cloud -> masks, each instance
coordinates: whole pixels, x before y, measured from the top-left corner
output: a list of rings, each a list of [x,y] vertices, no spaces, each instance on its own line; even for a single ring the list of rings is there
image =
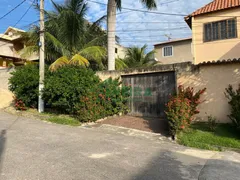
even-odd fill
[[[171,36],[174,40],[176,38],[191,37],[191,31],[188,27],[184,20],[184,16],[170,16],[157,14],[153,14],[134,11],[123,9],[118,14],[117,16],[116,33],[118,37],[119,35],[121,44],[125,46],[141,46],[148,43],[149,48],[152,49],[154,44],[167,40],[166,34]],[[177,14],[184,14],[188,15],[197,9],[212,1],[213,0],[197,0],[193,1],[185,0],[157,0],[158,7],[156,11],[159,12]],[[106,5],[102,5],[88,1],[89,11],[88,9],[87,19],[90,21],[94,21],[107,13],[107,9]],[[122,7],[125,7],[134,9],[147,10],[139,1],[133,0],[122,0]],[[93,0],[95,1],[107,4],[107,0]],[[107,27],[104,24],[103,27]]]

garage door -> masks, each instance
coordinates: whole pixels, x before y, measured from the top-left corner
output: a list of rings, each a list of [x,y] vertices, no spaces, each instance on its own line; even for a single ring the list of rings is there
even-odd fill
[[[175,94],[176,90],[175,72],[163,72],[159,73],[140,74],[134,75],[126,75],[122,76],[123,85],[131,86],[131,95],[129,101],[130,115],[138,116],[155,117],[164,117],[165,115],[164,110],[165,112],[165,105],[169,99],[169,95]]]

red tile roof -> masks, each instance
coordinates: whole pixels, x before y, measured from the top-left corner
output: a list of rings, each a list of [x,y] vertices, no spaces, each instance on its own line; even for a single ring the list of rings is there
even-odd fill
[[[196,16],[202,14],[213,12],[226,9],[232,8],[240,6],[240,0],[215,0],[210,3],[199,9],[192,13],[190,16]]]

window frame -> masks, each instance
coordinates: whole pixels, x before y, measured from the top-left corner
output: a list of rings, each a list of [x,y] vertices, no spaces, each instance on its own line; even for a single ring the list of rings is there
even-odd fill
[[[237,19],[235,16],[234,18],[230,18],[216,21],[204,23],[203,26],[203,41],[204,43],[218,41],[233,39],[238,38],[238,32]],[[221,36],[222,31],[221,30],[221,25],[219,26],[218,24],[218,31],[219,35],[218,35],[220,38],[218,39],[213,40],[213,24],[216,23],[224,22],[225,20],[226,22],[226,38],[221,38]],[[229,27],[228,21],[230,20],[234,20],[235,22],[235,26],[236,36],[234,37],[229,38],[228,25]],[[210,39],[212,40],[205,40],[207,39],[206,36],[205,26],[207,25],[210,24],[211,26],[211,35]]]
[[[174,49],[173,46],[165,46],[163,47],[162,48],[162,57],[173,57],[174,53]],[[170,56],[165,56],[164,51],[165,48],[171,48],[172,50],[172,52]]]

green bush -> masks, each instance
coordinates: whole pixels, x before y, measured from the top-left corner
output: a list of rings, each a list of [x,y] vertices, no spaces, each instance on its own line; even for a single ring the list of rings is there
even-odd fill
[[[33,65],[25,65],[27,66],[17,67],[14,72],[11,73],[12,75],[10,79],[9,80],[9,90],[12,91],[15,96],[15,99],[19,100],[17,101],[22,101],[25,106],[28,107],[37,107],[38,97],[39,77],[39,71],[37,66]]]
[[[96,88],[97,89],[92,89],[93,91],[89,93],[82,97],[80,101],[84,103],[79,103],[79,106],[75,109],[79,109],[78,112],[78,117],[81,121],[85,122],[90,121],[94,121],[98,119],[117,114],[123,113],[123,114],[127,112],[128,108],[127,107],[128,98],[130,95],[130,88],[128,87],[120,87],[121,83],[118,79],[112,80],[114,79],[110,78],[105,81],[101,82]]]
[[[215,117],[211,115],[207,117],[208,119],[208,124],[209,130],[214,132],[216,130],[217,126],[217,122],[216,117]]]
[[[49,107],[53,108],[62,113],[77,114],[79,105],[79,104],[83,103],[80,100],[82,96],[84,96],[96,88],[100,81],[100,79],[95,75],[93,71],[88,69],[75,66],[64,66],[56,71],[49,74],[51,75],[45,80],[45,87],[43,93],[43,98]]]
[[[98,76],[91,70],[77,66],[65,66],[53,72],[46,71],[43,94],[43,98],[47,107],[50,108],[56,112],[74,115],[82,122],[93,121],[104,117],[127,112],[128,108],[127,107],[128,98],[130,95],[130,87],[121,87],[120,79],[111,79],[101,82]],[[37,107],[38,97],[38,93],[39,71],[37,66],[31,65],[27,65],[16,70],[10,80],[10,89],[14,94],[16,98],[15,107],[21,110],[25,110],[25,107]]]
[[[240,83],[239,86],[237,90],[234,90],[232,85],[229,85],[229,86],[226,90],[225,94],[229,101],[230,102],[228,102],[231,108],[231,115],[230,113],[229,117],[232,121],[234,126],[239,130],[240,130]]]

